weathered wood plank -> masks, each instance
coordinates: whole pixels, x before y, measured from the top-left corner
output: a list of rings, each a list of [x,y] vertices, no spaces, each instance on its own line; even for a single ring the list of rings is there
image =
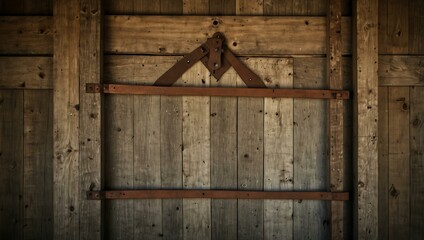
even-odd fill
[[[408,13],[409,21],[408,19],[409,25],[409,44],[408,42],[409,48],[409,54],[424,54],[424,28],[421,26],[424,26],[424,17],[422,13],[424,12],[424,1],[410,0],[409,3],[409,9]]]
[[[379,134],[379,144],[378,148],[379,152],[379,185],[379,193],[378,197],[379,201],[378,211],[379,217],[379,239],[388,239],[389,229],[389,185],[389,157],[388,159],[389,151],[389,108],[389,94],[388,87],[379,87],[379,92],[378,101],[379,107],[378,111],[379,122],[378,126]]]
[[[234,0],[209,0],[209,14],[212,15],[235,15],[236,9],[236,5],[235,7],[236,1]]]
[[[264,98],[264,109],[265,113],[264,118],[264,190],[273,191],[293,191],[293,99]],[[293,201],[286,201],[264,200],[264,239],[293,239]],[[268,88],[293,88],[293,59],[286,59],[268,58],[266,59],[261,59],[261,68],[255,71],[261,78],[265,80]]]
[[[0,88],[39,89],[52,89],[53,77],[53,59],[50,57],[0,57]]]
[[[164,15],[181,15],[183,12],[183,0],[161,0],[161,14]]]
[[[23,137],[24,149],[23,153],[24,157],[23,171],[24,175],[23,181],[24,225],[23,231],[24,239],[53,239],[53,198],[52,145],[52,127],[53,109],[52,92],[48,90],[28,90],[24,92],[24,128]]]
[[[54,90],[53,99],[54,103],[53,132],[53,149],[54,159],[53,163],[54,199],[54,239],[79,239],[79,231],[80,195],[79,188],[79,139],[78,135],[79,123],[79,53],[80,20],[79,19],[80,12],[79,0],[71,3],[63,0],[56,0],[54,3],[54,25],[55,33],[53,67],[53,73],[54,79],[53,84]],[[31,40],[37,42],[35,38]]]
[[[389,89],[389,121],[389,139],[388,143],[389,149],[389,195],[389,239],[395,239],[404,238],[409,239],[410,205],[410,171],[409,122],[409,110],[410,108],[409,87],[394,87]]]
[[[410,235],[411,239],[420,239],[424,234],[424,189],[424,156],[423,158],[424,139],[424,87],[412,87],[410,90],[411,107],[410,114],[410,148],[411,152],[410,183],[410,215]]]
[[[378,73],[378,0],[357,0],[354,4],[353,30],[354,42],[353,73],[355,98],[354,99],[354,137],[354,174],[355,178],[354,183],[354,238],[363,239],[378,239]]]
[[[201,43],[206,41],[206,36],[211,36],[214,32],[219,31],[225,34],[230,49],[239,55],[279,55],[302,54],[326,54],[326,22],[325,17],[263,17],[257,16],[233,17],[227,16],[219,17],[197,16],[106,16],[105,21],[105,49],[106,53],[125,54],[186,54],[190,52]],[[342,23],[343,43],[342,50],[343,54],[351,53],[350,38],[350,18],[342,18]],[[214,25],[215,20],[219,23]],[[282,32],[291,34],[281,34]]]
[[[389,55],[379,56],[379,67],[378,71],[379,81],[379,86],[424,86],[424,57],[420,56],[409,56]]]
[[[36,54],[53,54],[53,17],[49,16],[0,16],[0,54],[23,54],[27,55]]]
[[[294,99],[294,191],[309,190],[323,190],[327,188],[328,178],[327,167],[328,155],[327,150],[328,143],[322,139],[327,139],[327,106],[325,100]],[[325,239],[329,236],[328,207],[327,203],[316,201],[296,201],[294,205],[294,239]],[[326,63],[325,59],[315,58],[294,58],[294,88],[326,88],[327,82],[324,77],[325,75]],[[318,222],[322,224],[315,224]]]
[[[329,156],[328,163],[329,185],[328,187],[330,191],[344,191],[344,158],[344,129],[343,125],[344,121],[344,105],[343,101],[330,100],[328,103],[328,137],[327,135]],[[327,70],[328,88],[340,90],[343,89],[342,66],[342,44],[341,23],[342,11],[341,0],[327,0],[327,27],[328,31],[327,40]],[[345,231],[344,226],[344,203],[340,202],[330,202],[330,233],[331,239],[344,239]]]
[[[409,0],[401,0],[403,1],[395,0],[387,0],[387,29],[386,36],[388,40],[387,52],[379,52],[385,54],[408,54],[408,46],[409,40],[408,41],[409,33],[408,35],[409,28],[408,19],[408,10]]]
[[[52,1],[53,0],[42,0],[38,1],[26,0],[13,1],[9,1],[5,0],[7,1],[2,1],[0,4],[0,14],[3,15],[52,15],[53,6]]]
[[[22,202],[23,194],[23,131],[23,91],[19,90],[1,90],[0,95],[0,168],[3,172],[0,176],[0,233],[4,239],[23,239],[23,206]]]
[[[93,203],[86,200],[86,191],[97,189],[102,189],[102,151],[103,146],[102,131],[102,120],[103,116],[102,109],[102,95],[91,95],[85,94],[85,84],[90,82],[95,83],[102,83],[103,54],[102,43],[102,18],[103,12],[101,0],[80,0],[80,45],[79,66],[80,64],[79,78],[80,120],[79,118],[81,128],[79,132],[80,152],[79,174],[80,186],[80,239],[102,239],[102,203]]]
[[[210,188],[210,97],[183,97],[183,185],[184,189],[205,189]],[[183,206],[184,239],[211,239],[211,203],[210,199],[194,200],[183,199]],[[183,84],[189,86],[201,86],[208,87],[210,84],[210,76],[209,72],[200,61],[187,72],[182,77]]]

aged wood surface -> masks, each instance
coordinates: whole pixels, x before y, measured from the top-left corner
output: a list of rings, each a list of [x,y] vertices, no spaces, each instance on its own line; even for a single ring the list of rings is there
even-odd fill
[[[53,77],[53,59],[50,57],[10,57],[4,56],[0,58],[0,88],[11,88],[15,89],[19,88],[26,89],[52,89]]]
[[[343,133],[344,114],[343,101],[330,100],[328,103],[328,137],[327,135],[329,153],[328,158],[329,191],[343,191],[344,185],[343,181],[344,179],[344,131]],[[343,89],[342,66],[342,29],[341,25],[342,9],[341,0],[327,0],[327,7],[327,76],[329,89]],[[344,225],[344,205],[340,202],[330,202],[330,233],[331,239],[344,239],[345,232]]]
[[[410,181],[411,186],[410,189],[410,235],[411,239],[420,239],[424,234],[424,189],[424,159],[423,155],[424,141],[424,87],[412,87],[410,90],[410,100],[411,98],[410,107],[410,145],[411,153]]]
[[[354,4],[353,30],[354,42],[353,66],[354,91],[357,93],[354,99],[354,133],[354,168],[355,179],[354,184],[354,238],[363,239],[378,239],[378,73],[378,0],[367,1],[363,0],[357,0]]]
[[[389,55],[380,55],[379,60],[379,67],[378,72],[379,82],[379,86],[424,86],[424,56],[411,56]]]
[[[200,44],[206,41],[206,37],[211,36],[217,31],[223,32],[226,37],[229,48],[237,55],[279,55],[302,54],[326,54],[326,17],[280,17],[242,16],[234,17],[226,16],[218,17],[196,16],[108,16],[105,19],[105,52],[116,54],[187,54]],[[351,53],[350,38],[350,18],[342,18],[343,45],[342,53],[347,54]]]
[[[410,18],[408,20],[409,26],[408,32],[409,34],[408,40],[409,40],[408,46],[409,44],[409,54],[424,54],[424,18],[422,13],[424,12],[424,2],[417,0],[409,0],[409,11],[407,16]]]
[[[293,185],[293,99],[264,98],[264,105],[264,190],[273,191],[293,191]],[[264,239],[293,239],[293,201],[286,201],[264,200]],[[293,59],[287,59],[270,58],[266,59],[261,59],[261,67],[255,72],[265,81],[268,88],[289,88],[293,87]]]
[[[328,152],[327,154],[328,145],[327,141],[321,141],[327,137],[327,106],[325,100],[294,99],[294,106],[294,191],[321,190],[326,189],[328,180],[327,170]],[[329,224],[327,219],[328,211],[328,207],[326,203],[318,201],[295,201],[294,206],[294,239],[324,239],[328,237],[329,233]],[[327,82],[324,77],[325,75],[326,63],[324,59],[316,58],[308,58],[302,59],[294,58],[294,88],[326,88]],[[323,224],[315,224],[319,222]]]
[[[53,120],[53,152],[54,156],[53,165],[54,199],[54,239],[79,239],[79,224],[80,203],[79,188],[79,140],[78,136],[79,122],[79,51],[80,21],[79,17],[80,11],[79,1],[72,2],[72,4],[66,4],[69,2],[62,0],[56,0],[54,3],[54,24],[55,33],[53,66],[53,74],[54,78],[53,85],[54,89],[53,94],[54,109]]]
[[[24,206],[23,221],[23,231],[24,239],[53,239],[53,192],[52,145],[52,133],[53,109],[52,92],[48,90],[26,90],[24,93],[24,109],[23,142],[24,146],[23,153],[24,158],[23,163],[23,202]]]
[[[379,170],[379,174],[378,178],[379,182],[378,186],[379,190],[378,200],[379,200],[378,212],[379,216],[379,239],[388,239],[389,229],[389,175],[389,123],[389,87],[379,87],[379,94],[378,99],[379,107],[378,111],[379,123],[378,127],[379,133],[379,141],[378,145],[379,155],[379,164],[378,162]]]
[[[103,203],[94,203],[87,201],[85,194],[86,190],[102,189],[102,151],[103,146],[102,131],[102,120],[103,116],[102,109],[102,95],[89,95],[84,92],[86,82],[102,83],[102,77],[103,51],[102,46],[102,16],[103,12],[101,0],[80,0],[80,38],[79,61],[80,69],[79,74],[80,124],[79,138],[80,146],[79,180],[80,196],[80,239],[102,239],[102,207]]]
[[[43,0],[37,1],[27,0],[11,1],[5,0],[0,2],[0,14],[3,15],[52,15],[53,6],[52,2],[54,1],[50,0]]]
[[[0,16],[0,54],[17,54],[21,55],[44,54],[53,54],[53,17],[49,16]]]
[[[389,149],[388,157],[389,165],[389,221],[389,239],[397,239],[404,238],[409,239],[410,207],[410,149],[409,142],[410,138],[409,125],[410,98],[409,93],[409,87],[397,87],[393,88],[389,88],[388,96],[389,118],[389,123],[388,130],[390,134],[388,143]]]
[[[0,90],[0,136],[0,166],[3,171],[0,177],[0,232],[4,238],[11,239],[23,239],[23,233],[22,229],[23,225],[23,183],[23,152],[24,148],[23,143],[23,91],[19,90]]]

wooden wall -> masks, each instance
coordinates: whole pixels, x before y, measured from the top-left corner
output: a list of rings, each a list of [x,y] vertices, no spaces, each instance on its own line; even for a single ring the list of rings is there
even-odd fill
[[[327,162],[327,108],[325,100],[294,100],[179,97],[163,97],[105,96],[105,128],[104,187],[108,189],[169,188],[192,188],[290,190],[327,190]],[[0,1],[0,167],[0,235],[13,239],[53,239],[53,174],[52,170],[53,102],[53,35],[52,18],[53,10],[52,0],[35,1],[20,0],[16,1]],[[380,87],[379,92],[379,239],[419,239],[423,234],[424,219],[423,150],[424,123],[423,95],[424,7],[420,0],[379,0]],[[129,200],[106,202],[104,210],[104,237],[108,239],[149,238],[210,238],[214,239],[253,238],[327,239],[329,235],[328,203],[315,201],[191,200]],[[140,0],[108,0],[103,3],[106,15],[275,15],[326,16],[326,0],[307,1],[179,0],[144,1]],[[326,88],[326,60],[323,54],[305,55],[292,55],[267,57],[261,56],[243,58],[246,63],[260,75],[279,82],[279,86],[310,88]],[[175,62],[180,56],[146,55],[141,52],[130,55],[107,51],[104,60],[104,82],[149,83]],[[182,85],[242,86],[232,70],[221,81],[217,82],[205,72],[201,65],[197,65],[178,82]],[[347,103],[345,113],[345,189],[352,191],[352,121],[351,103]],[[352,89],[350,53],[343,57],[343,71],[346,89]],[[346,239],[351,236],[351,206],[346,205]],[[342,3],[344,16],[352,15],[351,0]],[[106,28],[105,46],[109,40]]]
[[[380,59],[379,80],[380,84],[379,91],[379,185],[379,234],[381,239],[421,239],[424,234],[424,160],[423,156],[424,138],[424,41],[424,15],[424,1],[397,1],[379,0],[379,20],[380,24],[379,39],[379,49]]]

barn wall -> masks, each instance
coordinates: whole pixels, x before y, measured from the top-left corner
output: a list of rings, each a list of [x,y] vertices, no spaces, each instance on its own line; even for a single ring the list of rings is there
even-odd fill
[[[212,188],[284,190],[325,190],[328,175],[325,163],[327,159],[326,130],[327,105],[323,100],[292,100],[277,102],[266,100],[245,100],[214,98],[105,96],[105,187],[109,189],[148,188]],[[22,0],[18,1],[0,1],[1,22],[0,33],[0,170],[0,234],[14,239],[53,239],[53,179],[52,175],[53,59],[52,0],[38,1]],[[424,198],[422,145],[424,133],[423,84],[424,26],[423,17],[424,6],[419,0],[399,1],[379,0],[379,49],[380,53],[379,126],[379,239],[417,238],[423,234]],[[104,207],[104,229],[106,238],[129,238],[149,235],[151,239],[173,235],[181,236],[205,236],[215,238],[250,235],[258,237],[283,234],[298,239],[310,237],[324,239],[329,236],[328,221],[328,202],[301,201],[173,200],[130,200],[123,202],[107,202]],[[109,1],[103,2],[105,14],[222,15],[277,15],[326,16],[326,1],[255,1],[247,5],[235,0],[183,1]],[[308,88],[326,88],[325,75],[326,63],[324,55],[290,56],[267,59],[263,56],[244,59],[259,74],[277,79],[279,72],[292,73],[292,82],[284,82],[290,86]],[[179,56],[147,56],[141,53],[130,55],[108,52],[104,60],[104,80],[143,83],[173,64]],[[352,115],[350,101],[345,109],[345,130],[346,190],[352,190],[351,174],[351,143]],[[284,140],[285,145],[273,146],[272,118],[266,117],[271,112],[280,114],[287,125],[277,140]],[[286,155],[284,182],[276,187],[271,182],[280,180],[278,173],[272,173],[272,167],[281,165],[280,159],[271,157],[276,153]],[[251,115],[258,117],[247,128],[253,128],[254,141],[248,145],[243,140],[248,136],[240,128]],[[345,89],[351,89],[351,59],[348,53],[344,58]],[[351,206],[346,205],[346,237],[351,234]],[[234,86],[237,82],[234,72],[229,72],[220,84]],[[351,1],[343,1],[343,16],[351,16]],[[206,162],[196,167],[194,162],[200,155]],[[200,67],[188,73],[207,75]],[[246,155],[255,160],[244,166]],[[206,83],[211,85],[218,84],[211,77]],[[32,41],[20,41],[19,34]],[[277,62],[274,69],[265,68]],[[249,185],[253,178],[259,182]],[[274,219],[285,219],[284,224]],[[207,226],[208,231],[204,232],[202,226]],[[240,152],[232,151],[237,146]],[[199,84],[190,82],[181,84]]]

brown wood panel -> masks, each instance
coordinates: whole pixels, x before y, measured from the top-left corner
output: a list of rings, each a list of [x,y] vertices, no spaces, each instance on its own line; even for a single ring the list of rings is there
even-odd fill
[[[52,91],[48,90],[26,90],[24,93],[24,103],[23,142],[24,146],[23,153],[24,158],[23,167],[23,202],[24,206],[23,221],[23,233],[24,239],[53,239],[53,173],[52,134],[53,108]]]
[[[53,201],[54,217],[54,239],[78,239],[80,222],[79,216],[80,212],[79,171],[79,139],[78,135],[79,123],[79,56],[80,16],[79,1],[72,2],[70,5],[68,1],[62,0],[56,0],[54,3],[54,25],[55,33],[53,67],[53,74],[54,78],[53,85],[54,90],[53,95],[54,106],[53,125],[53,150],[54,158],[53,165],[54,197]]]
[[[19,0],[13,1],[7,0],[3,0],[1,1],[0,2],[0,15],[52,15],[53,9],[53,7],[52,0],[42,0],[38,1],[28,0]]]
[[[379,54],[407,54],[408,52],[409,33],[408,4],[409,1],[391,0],[381,0],[378,7],[379,9],[379,22],[380,26],[379,35]]]
[[[103,12],[101,0],[80,0],[80,36],[79,63],[80,67],[79,74],[79,84],[80,116],[79,120],[80,128],[79,135],[80,151],[79,174],[80,202],[80,220],[79,235],[80,239],[102,239],[102,203],[94,203],[87,201],[85,191],[96,189],[102,189],[102,151],[103,146],[102,131],[102,121],[103,116],[102,109],[103,104],[101,95],[92,95],[84,94],[84,87],[87,82],[102,83],[103,54],[102,43],[102,18]]]
[[[389,222],[389,239],[397,239],[404,238],[409,239],[410,233],[409,229],[410,217],[410,146],[409,142],[410,138],[409,126],[410,116],[410,104],[409,87],[391,87],[388,92],[389,108],[389,124],[388,129],[390,134],[388,143],[389,149],[388,162],[389,160]]]
[[[206,36],[210,36],[217,31],[223,32],[226,36],[230,49],[239,55],[278,55],[301,54],[325,54],[326,48],[325,30],[326,24],[325,17],[267,17],[255,16],[235,17],[226,16],[213,18],[205,16],[106,16],[105,21],[105,52],[113,54],[186,54],[206,40]],[[343,54],[351,53],[350,28],[350,18],[343,18],[342,23],[343,43]],[[218,21],[218,25],[213,25],[214,21]],[[291,34],[280,34],[286,32]]]
[[[379,57],[379,68],[378,72],[379,76],[379,86],[424,86],[424,56],[411,56],[389,55],[383,55]]]
[[[323,141],[327,135],[327,106],[325,100],[294,99],[294,106],[294,191],[311,190],[323,190],[327,188],[328,177],[327,168],[328,155],[327,151],[328,145],[327,141]],[[329,236],[328,207],[326,203],[318,201],[295,201],[294,206],[294,239],[324,239]],[[326,62],[324,58],[294,58],[294,88],[327,88],[327,82],[324,77],[325,76]],[[318,222],[322,224],[315,224]]]
[[[409,54],[424,54],[424,17],[422,13],[424,12],[424,2],[417,0],[409,0],[409,10],[408,14],[409,20],[408,18],[409,26]]]
[[[388,230],[389,224],[389,173],[389,129],[389,87],[379,87],[379,92],[378,101],[379,107],[378,112],[379,122],[378,126],[379,134],[379,144],[378,148],[379,154],[379,193],[378,197],[379,201],[378,209],[379,219],[379,239],[388,239],[389,229]]]
[[[19,90],[1,90],[0,95],[0,168],[2,172],[0,175],[0,233],[4,239],[23,239],[23,233],[22,229],[23,225],[23,176],[23,107],[23,91]]]
[[[354,129],[354,135],[355,137],[353,146],[354,165],[353,163],[355,180],[354,181],[354,238],[363,239],[378,239],[378,73],[378,0],[358,0],[354,2],[353,33],[354,38],[353,71],[354,92],[356,93],[353,103]]]
[[[424,87],[412,87],[410,90],[411,107],[410,112],[410,153],[411,160],[410,165],[410,207],[410,235],[411,239],[420,239],[424,234],[424,189],[424,160],[423,156],[424,140]]]
[[[0,54],[17,54],[21,55],[44,54],[53,54],[53,18],[49,16],[0,16]]]
[[[7,57],[3,56],[5,57],[0,57],[0,88],[27,89],[52,89],[53,77],[53,59],[50,57]]]
[[[209,0],[209,14],[212,15],[235,15],[236,11],[236,1],[234,0]]]

